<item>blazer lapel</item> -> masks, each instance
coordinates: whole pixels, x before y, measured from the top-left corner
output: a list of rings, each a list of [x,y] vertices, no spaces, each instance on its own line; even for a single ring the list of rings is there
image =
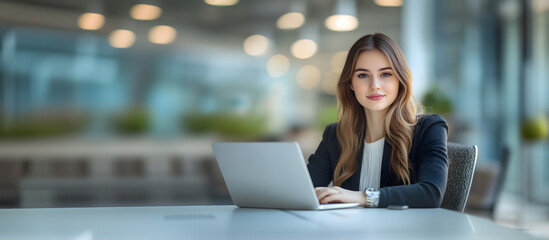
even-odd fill
[[[380,188],[382,188],[388,186],[390,177],[391,170],[390,167],[390,159],[392,150],[392,146],[387,142],[389,141],[385,141],[383,153],[381,171]]]

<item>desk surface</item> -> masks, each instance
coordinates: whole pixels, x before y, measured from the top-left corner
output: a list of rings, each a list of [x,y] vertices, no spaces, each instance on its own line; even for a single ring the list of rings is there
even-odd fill
[[[484,219],[443,209],[418,209],[398,210],[358,208],[322,211],[294,211],[238,208],[231,205],[226,206],[186,206],[150,207],[77,208],[23,209],[0,209],[0,239],[53,239],[84,240],[129,239],[135,240],[146,239],[306,239],[520,239],[535,239],[524,232],[500,226]]]

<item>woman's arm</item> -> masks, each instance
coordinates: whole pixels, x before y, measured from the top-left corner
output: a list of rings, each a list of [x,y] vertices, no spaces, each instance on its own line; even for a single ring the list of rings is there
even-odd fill
[[[331,139],[335,133],[338,124],[329,124],[326,128],[323,134],[323,138],[317,149],[314,154],[309,157],[307,167],[314,186],[317,187],[325,187],[329,185],[333,178],[332,166],[331,166],[329,150],[335,146],[332,146],[335,139]],[[337,145],[337,140],[335,140],[335,141]]]
[[[357,191],[353,191],[341,188],[342,187],[327,187],[333,179],[333,162],[335,162],[334,158],[340,155],[337,152],[339,146],[337,140],[337,124],[329,124],[326,128],[323,134],[323,138],[316,151],[316,152],[309,157],[309,161],[307,166],[319,201],[322,204],[334,202],[358,202],[362,207],[366,202],[366,198],[363,192]]]
[[[415,171],[417,181],[416,184],[385,187],[380,189],[379,207],[386,207],[389,205],[408,205],[409,207],[426,208],[440,207],[446,188],[448,170],[447,141],[447,125],[443,118],[435,115],[436,122],[424,125],[430,125],[423,131],[417,133],[422,135],[416,151],[416,159],[415,164],[419,164],[416,173]]]

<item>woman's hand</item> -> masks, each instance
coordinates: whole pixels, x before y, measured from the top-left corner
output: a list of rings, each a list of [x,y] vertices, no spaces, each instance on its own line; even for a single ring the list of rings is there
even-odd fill
[[[319,200],[321,204],[338,202],[341,203],[345,203],[358,202],[362,206],[364,206],[366,202],[366,197],[363,192],[359,191],[353,191],[341,188],[342,187],[315,187],[315,191]]]

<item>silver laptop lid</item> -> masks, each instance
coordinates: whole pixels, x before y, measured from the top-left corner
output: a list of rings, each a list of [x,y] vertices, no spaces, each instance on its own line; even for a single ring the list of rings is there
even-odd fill
[[[318,209],[319,205],[299,144],[295,142],[230,142],[225,143],[212,143],[213,150],[232,199],[235,205],[242,207],[275,208],[284,209]]]

